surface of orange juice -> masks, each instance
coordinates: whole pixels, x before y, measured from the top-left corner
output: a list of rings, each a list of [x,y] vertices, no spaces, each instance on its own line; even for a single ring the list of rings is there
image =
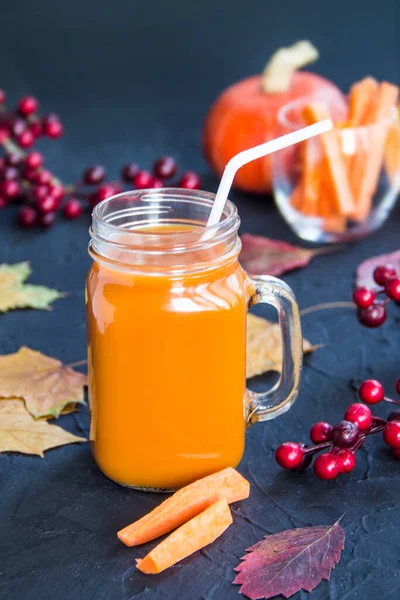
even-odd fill
[[[177,488],[207,474],[239,463],[244,449],[245,419],[244,397],[245,381],[246,312],[249,294],[246,276],[235,258],[200,272],[172,276],[167,272],[154,275],[115,268],[100,261],[94,262],[87,279],[87,304],[91,423],[91,439],[95,458],[101,470],[110,478],[122,484],[145,488]]]

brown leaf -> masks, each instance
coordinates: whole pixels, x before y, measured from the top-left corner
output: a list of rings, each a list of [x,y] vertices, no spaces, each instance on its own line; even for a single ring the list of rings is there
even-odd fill
[[[325,527],[310,527],[284,531],[278,534],[268,536],[247,550],[249,553],[242,558],[242,562],[235,570],[239,572],[233,583],[241,585],[240,592],[252,600],[268,599],[280,595],[286,598],[303,589],[309,592],[317,586],[322,579],[329,580],[331,571],[339,560],[341,552],[344,547],[344,531],[338,522],[331,526]]]
[[[63,366],[60,361],[22,346],[19,351],[11,355],[0,356],[0,397],[17,397],[25,400],[27,410],[36,418],[53,416],[57,417],[66,406],[71,403],[84,403],[84,392],[83,388],[87,383],[87,376],[80,373],[67,366]]]
[[[382,287],[375,283],[373,276],[373,272],[377,266],[386,265],[392,265],[399,274],[400,272],[400,249],[389,254],[387,254],[376,256],[364,261],[358,266],[356,276],[356,287],[367,287],[373,289],[379,289]]]
[[[5,312],[11,309],[22,308],[48,309],[51,302],[65,295],[52,289],[43,286],[35,285],[28,285],[23,282],[31,275],[31,270],[28,262],[24,262],[11,265],[0,264],[0,312]]]
[[[250,378],[268,371],[274,371],[281,372],[283,355],[282,348],[282,341],[279,324],[270,322],[252,314],[248,314],[247,321],[247,348],[246,371],[246,377]],[[307,339],[303,339],[303,352],[310,353],[317,349],[319,345],[312,345]]]
[[[239,258],[241,264],[248,273],[255,275],[269,275],[278,276],[287,271],[307,265],[314,256],[324,253],[336,250],[335,247],[312,249],[303,248],[289,244],[285,242],[251,234],[244,234],[241,236],[242,248]]]
[[[26,411],[23,399],[13,398],[0,400],[0,453],[12,451],[28,454],[34,454],[43,457],[43,452],[48,449],[67,444],[87,441],[85,438],[76,436],[55,425],[51,425],[45,421],[40,420],[36,420]]]

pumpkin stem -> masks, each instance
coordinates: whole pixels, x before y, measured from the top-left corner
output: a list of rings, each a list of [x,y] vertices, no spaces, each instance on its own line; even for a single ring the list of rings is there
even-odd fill
[[[292,76],[294,72],[301,68],[318,59],[319,55],[318,51],[311,42],[304,40],[296,43],[289,47],[279,49],[274,53],[264,69],[262,77],[262,90],[271,94],[278,94],[286,92],[289,88]]]

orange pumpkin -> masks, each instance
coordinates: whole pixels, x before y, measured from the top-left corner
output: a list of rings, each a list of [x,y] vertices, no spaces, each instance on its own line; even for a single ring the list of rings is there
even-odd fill
[[[282,48],[275,53],[267,65],[262,75],[249,77],[231,86],[220,95],[211,108],[204,125],[204,149],[207,160],[217,175],[221,175],[228,161],[239,152],[277,137],[280,131],[277,115],[282,106],[293,100],[318,93],[331,102],[343,103],[344,96],[337,86],[328,80],[316,74],[297,69],[317,59],[318,51],[308,42],[302,41],[289,48]],[[269,156],[247,164],[238,171],[234,183],[235,187],[247,192],[266,193],[271,192],[271,165]]]

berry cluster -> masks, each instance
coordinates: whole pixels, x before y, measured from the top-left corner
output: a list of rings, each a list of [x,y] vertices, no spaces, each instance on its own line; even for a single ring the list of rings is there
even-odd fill
[[[373,274],[375,283],[381,288],[376,291],[366,287],[362,287],[356,288],[353,294],[353,299],[357,307],[357,313],[360,323],[368,327],[373,328],[378,327],[383,324],[387,316],[386,304],[392,300],[396,302],[400,302],[400,277],[395,268],[389,264],[376,267]],[[385,295],[385,299],[379,300],[378,295]]]
[[[374,405],[382,401],[394,404],[400,405],[400,401],[385,397],[383,385],[375,380],[365,380],[359,388],[359,397],[365,404],[357,403],[351,404],[344,413],[344,419],[333,426],[326,422],[319,422],[313,425],[310,432],[310,437],[313,444],[308,446],[302,443],[288,442],[281,444],[277,449],[275,455],[276,460],[281,467],[288,469],[303,470],[311,464],[313,456],[322,450],[328,451],[316,457],[313,464],[314,472],[320,479],[327,480],[335,479],[340,473],[350,473],[356,465],[355,453],[360,449],[368,435],[382,432],[384,441],[392,450],[395,458],[400,460],[400,409],[395,410],[390,413],[387,420],[373,416],[371,410],[368,405]],[[395,388],[400,397],[400,378]]]
[[[200,189],[200,178],[195,172],[187,171],[173,184],[169,183],[177,175],[177,162],[171,157],[161,157],[154,164],[151,172],[142,169],[135,163],[126,164],[121,171],[121,182],[106,182],[106,170],[100,165],[89,166],[84,172],[80,181],[74,185],[65,185],[51,172],[44,168],[44,156],[36,151],[27,151],[38,139],[44,136],[55,139],[63,135],[63,125],[56,115],[39,116],[38,111],[39,105],[37,99],[31,96],[23,97],[14,110],[9,110],[5,105],[6,97],[4,91],[0,89],[0,145],[5,151],[0,160],[0,211],[13,202],[22,202],[17,218],[21,226],[27,228],[37,225],[48,227],[52,225],[60,212],[68,219],[77,219],[83,212],[85,205],[92,208],[101,201],[124,190],[125,185],[135,189],[156,188],[172,185],[187,189]]]

